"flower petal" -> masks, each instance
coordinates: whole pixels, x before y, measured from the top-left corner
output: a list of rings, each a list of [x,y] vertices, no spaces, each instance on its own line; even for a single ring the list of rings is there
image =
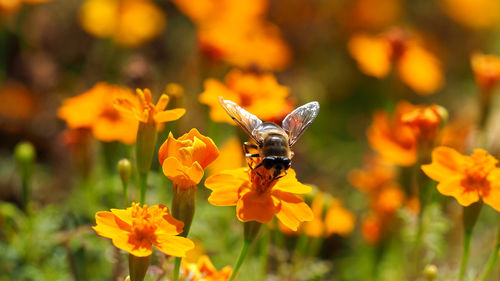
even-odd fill
[[[200,182],[204,174],[203,169],[200,165],[196,162],[190,167],[183,166],[176,157],[169,157],[163,162],[162,166],[164,174],[177,185],[183,187],[194,186]]]
[[[178,150],[177,146],[177,142],[173,136],[173,135],[170,131],[167,140],[161,145],[158,153],[158,157],[160,165],[163,165],[164,160],[170,156],[176,155],[170,153],[174,153]]]
[[[462,183],[464,177],[458,176],[453,177],[439,183],[437,187],[438,191],[442,194],[452,196],[458,201],[460,205],[464,206],[468,206],[473,203],[479,201],[479,194],[477,189],[468,189],[464,187]]]
[[[333,202],[327,212],[325,219],[325,226],[326,236],[336,233],[340,235],[347,235],[353,231],[355,224],[355,218],[353,214],[349,211],[341,206],[339,202]]]
[[[252,221],[257,221],[263,223],[268,223],[272,219],[274,215],[278,210],[273,201],[269,193],[259,193],[252,190],[242,195],[240,199],[237,203],[237,216],[239,220],[243,222]]]
[[[123,250],[135,256],[140,257],[144,257],[152,255],[152,246],[148,239],[143,239],[139,240],[130,235],[123,235],[122,234],[115,236],[112,240],[113,244],[118,248]]]
[[[165,94],[162,94],[159,99],[155,107],[155,110],[158,112],[164,111],[169,102],[169,96]]]
[[[155,114],[154,119],[156,123],[161,123],[173,121],[177,120],[183,116],[185,114],[186,110],[182,108],[179,108],[175,109],[158,112]]]
[[[179,257],[186,257],[186,252],[194,248],[194,243],[190,240],[186,238],[178,236],[174,236],[163,234],[157,234],[156,237],[156,241],[153,242],[153,245],[163,252],[168,255]]]
[[[121,232],[131,232],[131,225],[124,221],[114,214],[110,212],[105,211],[101,211],[95,215],[96,223],[97,225],[92,227],[97,233],[99,235],[108,238],[112,238],[116,235]]]
[[[217,158],[219,154],[219,152],[215,144],[212,139],[201,134],[197,129],[194,128],[189,131],[189,133],[178,139],[189,139],[193,140],[193,148],[192,157],[193,161],[199,162],[204,169]],[[200,145],[202,143],[205,145]]]
[[[311,187],[303,184],[299,182],[296,178],[296,174],[294,170],[292,169],[288,169],[287,171],[287,175],[280,179],[273,188],[273,190],[280,190],[286,192],[297,194],[306,194],[310,192],[311,192]]]
[[[497,211],[500,212],[500,169],[496,168],[493,172],[492,171],[488,177],[488,181],[490,182],[490,188],[488,189],[483,190],[481,193],[482,198],[484,202],[485,203],[489,205]]]
[[[448,147],[440,146],[442,147],[435,148],[432,153],[432,164],[423,165],[421,167],[425,174],[431,178],[436,181],[443,181],[452,177],[457,176],[460,172],[461,166],[464,161],[464,157],[460,153],[453,149]]]
[[[313,213],[309,206],[296,196],[282,191],[274,190],[272,193],[275,198],[276,198],[281,202],[279,211],[276,215],[277,217],[284,225],[293,230],[296,231],[301,222],[308,221],[312,221],[314,217]]]

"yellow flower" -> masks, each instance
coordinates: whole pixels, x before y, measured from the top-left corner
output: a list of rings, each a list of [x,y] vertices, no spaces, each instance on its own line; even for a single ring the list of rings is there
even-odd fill
[[[240,167],[244,164],[245,159],[242,150],[242,145],[240,140],[235,135],[224,142],[219,151],[219,156],[208,168],[210,175],[227,170],[235,169]]]
[[[236,213],[239,220],[243,222],[254,221],[262,223],[268,223],[275,216],[287,227],[296,231],[300,223],[306,221],[311,221],[314,217],[312,212],[308,205],[301,199],[293,194],[305,194],[311,191],[311,188],[297,181],[293,169],[287,169],[288,174],[279,179],[269,182],[261,177],[257,172],[257,169],[251,170],[248,168],[239,168],[239,169],[224,171],[208,178],[205,182],[205,186],[212,191],[208,201],[212,204],[218,206],[231,206],[236,205]],[[264,169],[263,166],[258,169]]]
[[[141,208],[138,203],[133,203],[132,206],[124,210],[118,209],[111,209],[111,212],[99,212],[95,215],[97,225],[93,227],[97,234],[104,237],[112,239],[114,245],[118,248],[124,250],[137,257],[145,257],[151,255],[153,245],[166,254],[179,257],[184,257],[187,251],[194,247],[194,243],[187,238],[175,236],[182,232],[183,223],[177,220],[171,216],[168,208],[162,205],[156,205],[149,207],[145,205]]]
[[[355,0],[353,1],[349,1],[350,7],[347,22],[346,22],[349,26],[360,27],[364,29],[378,30],[395,22],[401,14],[403,6],[400,0]]]
[[[289,94],[289,88],[281,85],[277,81],[274,75],[270,74],[260,74],[233,69],[226,75],[224,84],[215,79],[207,79],[204,84],[205,91],[199,95],[200,102],[210,106],[210,118],[217,122],[226,122],[234,125],[234,123],[219,103],[219,96],[229,100],[233,101],[263,120],[270,121],[282,119],[288,113],[292,110],[291,105],[287,98]]]
[[[451,148],[445,147],[436,147],[432,154],[432,163],[427,165],[422,165],[422,169],[426,175],[439,183],[437,187],[438,191],[444,195],[453,196],[463,206],[468,206],[478,201],[482,198],[484,202],[500,212],[500,168],[497,167],[498,160],[483,149],[475,149],[471,156],[464,156]]]
[[[417,93],[423,95],[433,94],[442,88],[444,84],[444,77],[442,72],[441,63],[437,57],[417,44],[409,44],[409,45],[398,62],[398,73],[402,81]]]
[[[53,0],[0,0],[0,14],[11,14],[17,12],[22,5],[24,3],[31,4],[35,4],[49,2]]]
[[[144,43],[150,40],[161,33],[165,27],[165,17],[161,10],[152,2],[148,0],[86,0],[81,7],[79,17],[80,23],[85,31],[97,37],[108,37],[114,39],[117,43],[126,47],[135,47]]]
[[[348,48],[351,55],[356,61],[361,71],[366,74],[380,79],[386,77],[389,73],[393,62],[395,62],[397,67],[397,71],[402,81],[418,94],[423,95],[428,95],[436,92],[441,89],[444,83],[444,78],[441,67],[441,63],[436,56],[424,48],[416,40],[410,39],[409,35],[398,29],[394,29],[378,36],[363,34],[359,34],[352,36],[348,43]]]
[[[198,260],[196,263],[182,263],[183,269],[183,276],[187,279],[191,281],[226,281],[231,276],[232,270],[230,266],[226,266],[219,271],[215,267],[210,260],[209,256],[203,255]]]
[[[475,78],[476,82],[482,91],[482,94],[485,95],[485,100],[489,100],[492,90],[497,86],[500,81],[500,57],[493,55],[487,55],[480,53],[474,53],[471,57],[471,65]]]
[[[327,199],[327,194],[320,192],[315,195],[311,206],[314,216],[312,221],[304,223],[303,228],[304,233],[311,237],[319,237],[323,236],[328,237],[334,234],[347,235],[353,231],[354,227],[355,219],[353,214],[342,206],[341,202],[336,198],[331,198]]]
[[[268,70],[281,70],[288,65],[291,57],[290,50],[282,38],[279,28],[265,20],[265,15],[268,5],[267,0],[241,0],[237,1],[225,0],[201,0],[197,1],[181,0],[175,0],[174,2],[180,10],[188,16],[197,26],[199,43],[201,52],[212,60],[223,60],[235,66],[246,68],[254,66]]]
[[[74,129],[87,128],[91,129],[95,138],[102,141],[120,141],[127,144],[135,143],[138,124],[137,120],[130,116],[115,109],[113,103],[116,98],[123,99],[127,99],[131,105],[138,106],[139,102],[129,89],[103,83],[98,83],[93,88],[78,96],[63,100],[63,104],[58,111],[58,117],[66,121],[67,125],[70,129]]]
[[[165,94],[161,95],[156,105],[152,104],[152,96],[149,89],[137,89],[137,94],[139,98],[140,102],[139,106],[128,98],[117,98],[115,101],[115,107],[121,111],[131,114],[139,121],[143,123],[156,124],[178,120],[180,118],[185,114],[186,110],[181,108],[169,110],[165,110],[169,101],[169,97]]]
[[[448,16],[457,22],[471,28],[478,29],[493,28],[497,27],[500,21],[500,2],[496,0],[441,0],[442,7]]]
[[[328,205],[330,205],[326,213],[325,220],[325,236],[329,236],[333,234],[338,234],[344,236],[348,235],[353,231],[355,224],[355,218],[353,214],[348,210],[343,207],[341,203],[338,199],[333,198]]]
[[[390,71],[391,67],[391,56],[392,52],[390,43],[384,38],[376,37],[363,34],[359,34],[353,36],[348,43],[348,48],[351,55],[356,60],[361,71],[365,74],[379,78],[386,77]]]

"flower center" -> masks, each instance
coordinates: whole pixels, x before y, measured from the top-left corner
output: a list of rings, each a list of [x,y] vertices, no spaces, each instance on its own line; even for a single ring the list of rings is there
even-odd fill
[[[468,158],[466,160],[464,172],[466,176],[462,183],[469,190],[476,190],[484,192],[488,192],[490,186],[489,182],[487,178],[490,173],[496,168],[497,161],[494,157],[490,155],[484,150],[480,149],[476,149],[472,155]]]
[[[256,169],[252,169],[250,172],[250,179],[252,184],[252,188],[260,193],[265,193],[271,191],[272,187],[276,184],[277,180],[273,179],[271,179],[266,175],[269,171],[262,166]]]
[[[117,121],[120,119],[120,115],[118,111],[111,106],[109,107],[105,107],[100,114],[100,118],[101,117],[110,121]]]
[[[159,224],[158,220],[162,218],[161,214],[156,214],[149,212],[147,206],[144,205],[141,209],[137,203],[132,208],[132,232],[137,240],[141,241],[146,240],[150,240],[152,237]]]

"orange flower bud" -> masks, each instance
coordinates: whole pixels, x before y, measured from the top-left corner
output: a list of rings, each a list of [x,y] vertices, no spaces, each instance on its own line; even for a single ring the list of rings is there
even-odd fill
[[[159,161],[163,168],[164,175],[173,181],[176,186],[183,188],[194,186],[199,183],[204,174],[204,169],[217,158],[219,153],[217,148],[213,141],[208,137],[201,135],[197,129],[191,129],[189,133],[185,134],[176,140],[170,132],[167,140],[161,146],[159,150]]]

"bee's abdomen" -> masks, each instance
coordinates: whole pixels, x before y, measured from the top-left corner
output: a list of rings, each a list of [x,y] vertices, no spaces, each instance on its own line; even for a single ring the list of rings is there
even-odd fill
[[[279,156],[288,157],[289,147],[288,143],[285,137],[282,136],[277,134],[271,134],[273,135],[268,135],[264,140],[262,151],[263,156]]]

